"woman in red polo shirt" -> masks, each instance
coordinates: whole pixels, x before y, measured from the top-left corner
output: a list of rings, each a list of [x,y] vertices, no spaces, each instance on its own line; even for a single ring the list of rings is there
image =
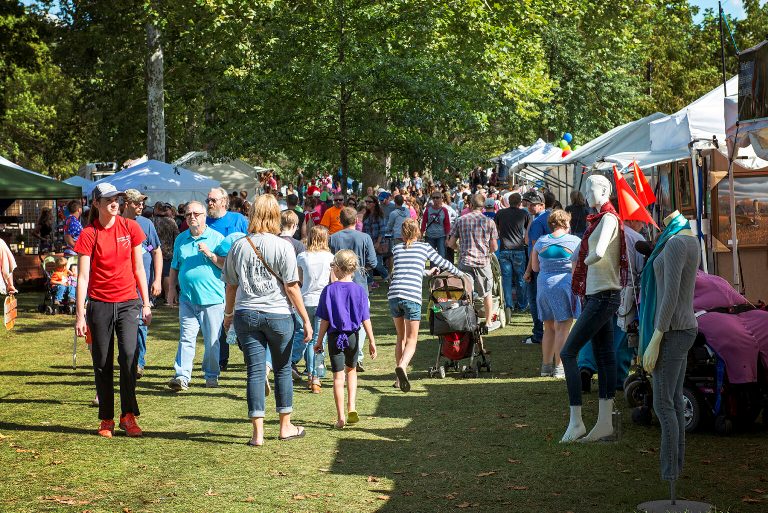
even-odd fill
[[[137,336],[139,317],[149,326],[152,317],[142,255],[142,243],[146,236],[136,221],[119,216],[119,200],[124,194],[110,184],[100,184],[93,192],[93,208],[98,210],[98,216],[82,231],[74,249],[79,255],[77,298],[76,331],[78,336],[85,336],[87,330],[92,337],[92,355],[99,406],[100,427],[97,434],[110,439],[114,432],[114,334],[117,338],[120,379],[121,413],[119,427],[132,437],[141,436],[142,432],[136,422],[139,411],[136,398]],[[89,300],[86,310],[85,303],[86,294]]]

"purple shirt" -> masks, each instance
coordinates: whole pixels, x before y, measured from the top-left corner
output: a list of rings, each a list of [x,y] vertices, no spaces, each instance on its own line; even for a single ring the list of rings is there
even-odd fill
[[[326,286],[322,291],[316,311],[317,316],[330,323],[328,333],[349,333],[356,332],[364,321],[370,318],[368,299],[363,288],[355,282],[335,282]]]

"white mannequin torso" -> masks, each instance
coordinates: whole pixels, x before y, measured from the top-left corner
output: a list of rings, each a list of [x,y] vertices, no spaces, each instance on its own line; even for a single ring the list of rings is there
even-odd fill
[[[587,265],[586,290],[587,295],[593,294],[607,290],[621,290],[620,267],[620,258],[621,242],[619,236],[619,225],[618,218],[612,214],[605,214],[588,239],[588,247],[589,251],[585,261]]]

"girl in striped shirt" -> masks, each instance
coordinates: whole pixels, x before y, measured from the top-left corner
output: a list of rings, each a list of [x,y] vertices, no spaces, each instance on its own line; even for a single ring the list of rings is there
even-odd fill
[[[425,263],[430,260],[432,267],[430,273],[435,274],[441,268],[460,278],[465,275],[452,264],[443,258],[427,243],[418,241],[421,235],[417,220],[407,218],[402,225],[402,233],[403,243],[396,245],[393,250],[393,268],[388,296],[390,311],[393,317],[397,334],[397,341],[395,346],[397,379],[393,386],[398,387],[404,392],[410,391],[410,384],[406,370],[415,352],[421,316],[422,292],[422,280],[425,273]]]

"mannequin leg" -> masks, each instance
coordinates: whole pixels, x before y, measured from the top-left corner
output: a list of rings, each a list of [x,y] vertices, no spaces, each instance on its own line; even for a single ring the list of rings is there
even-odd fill
[[[570,418],[568,427],[560,442],[562,443],[566,443],[575,441],[584,436],[586,432],[586,428],[583,422],[581,413],[582,407],[580,406],[570,406]]]
[[[613,397],[608,399],[599,399],[599,409],[597,422],[589,434],[580,440],[580,442],[591,442],[603,440],[614,435],[613,421],[612,417],[614,406],[614,401]]]
[[[653,395],[654,409],[661,425],[661,439],[660,456],[661,476],[663,480],[670,481],[677,480],[682,470],[685,450],[685,425],[682,394],[688,351],[693,344],[696,334],[696,329],[673,331],[665,333],[660,346],[659,357],[653,373]]]
[[[612,417],[614,402],[616,375],[615,352],[613,337],[613,320],[608,320],[600,328],[593,338],[593,347],[597,361],[599,390],[599,409],[597,422],[590,432],[582,441],[587,442],[597,441],[612,436],[614,432]]]

